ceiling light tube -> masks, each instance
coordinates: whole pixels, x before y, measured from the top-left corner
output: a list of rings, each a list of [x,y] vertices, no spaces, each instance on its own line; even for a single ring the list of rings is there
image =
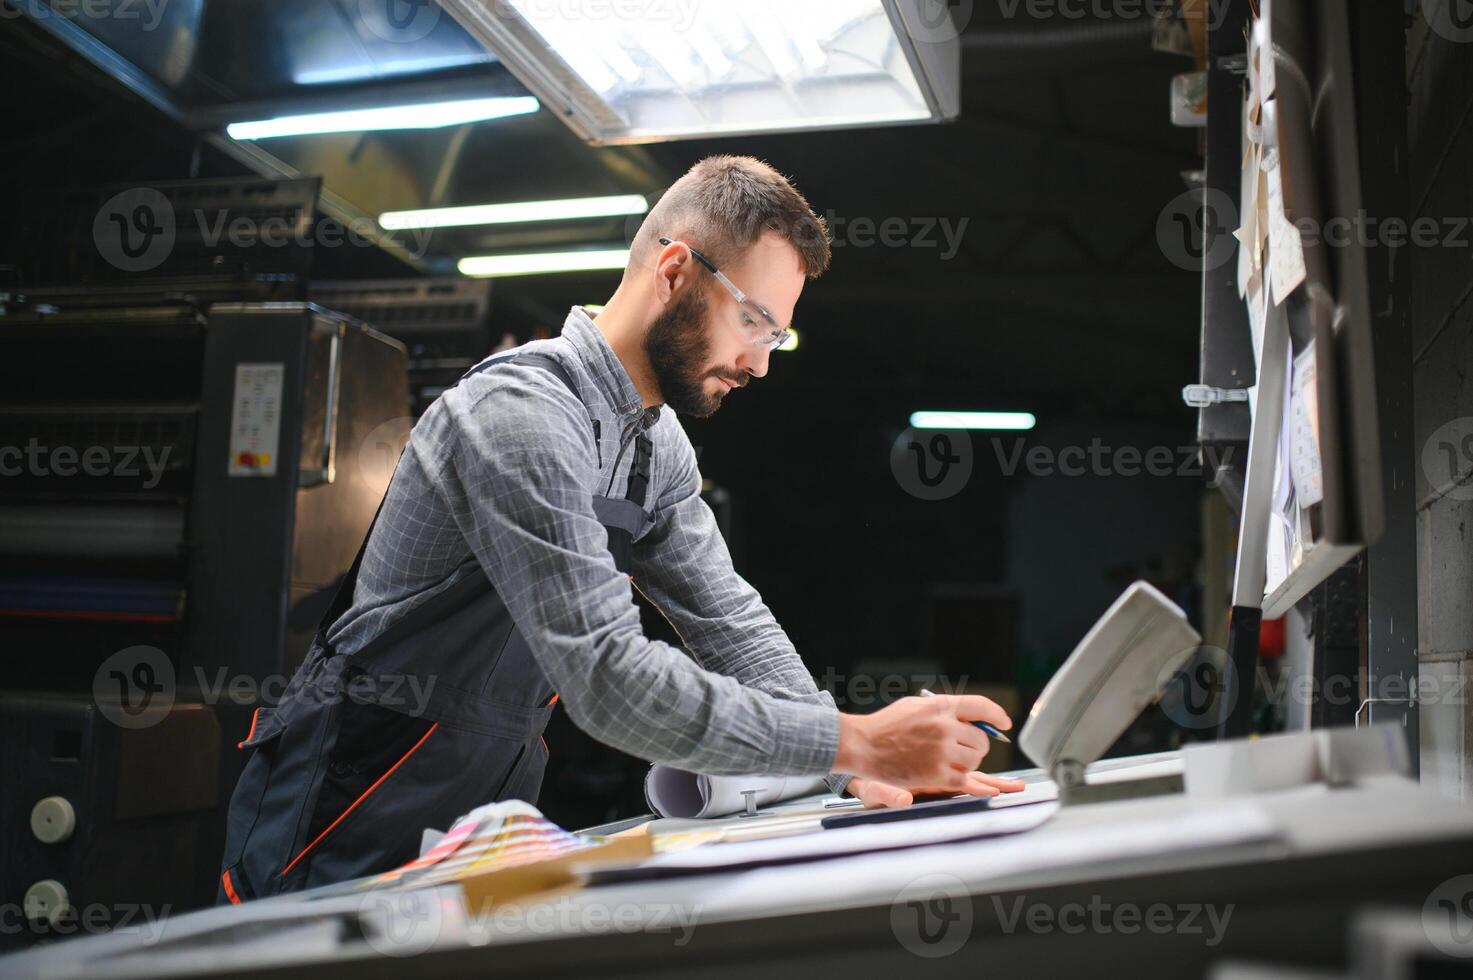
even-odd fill
[[[465,257],[459,261],[458,268],[462,275],[481,278],[624,269],[628,263],[630,248],[617,248]]]
[[[918,429],[954,429],[1027,431],[1035,427],[1036,417],[1029,412],[969,411],[915,411],[910,416],[910,427]]]
[[[288,116],[229,124],[225,130],[230,138],[242,141],[317,134],[439,128],[535,112],[539,107],[538,99],[530,96],[515,96],[369,108]]]
[[[386,230],[425,229],[583,219],[644,214],[648,209],[648,203],[642,194],[608,196],[505,203],[392,212],[381,215],[378,222]]]

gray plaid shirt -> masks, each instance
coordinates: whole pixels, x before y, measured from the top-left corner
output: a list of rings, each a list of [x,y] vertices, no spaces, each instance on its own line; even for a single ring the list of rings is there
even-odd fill
[[[838,742],[838,715],[831,695],[820,691],[758,593],[736,573],[711,511],[701,498],[696,454],[681,424],[667,407],[646,410],[627,372],[585,310],[574,307],[559,338],[531,343],[522,350],[548,352],[565,367],[579,389],[582,403],[545,369],[507,364],[467,378],[436,401],[414,427],[366,551],[349,611],[334,624],[328,639],[343,653],[356,651],[402,616],[467,574],[487,574],[575,723],[602,742],[641,758],[708,774],[823,775],[832,769]],[[632,581],[617,570],[591,503],[594,494],[623,495],[634,453],[625,447],[645,425],[654,444],[645,527],[634,539]],[[665,614],[693,656],[644,635],[633,596],[635,586]],[[589,415],[601,422],[602,446],[595,446]]]

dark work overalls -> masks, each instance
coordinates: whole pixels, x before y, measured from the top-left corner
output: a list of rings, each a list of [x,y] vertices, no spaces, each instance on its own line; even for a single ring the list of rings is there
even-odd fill
[[[230,803],[219,902],[237,902],[382,872],[417,857],[424,828],[447,829],[456,817],[480,805],[509,798],[536,802],[548,754],[541,737],[557,699],[500,596],[480,568],[400,619],[354,654],[338,654],[326,640],[330,626],[350,607],[367,537],[318,629],[306,658],[276,706],[258,709],[242,748],[252,752]],[[628,574],[631,544],[643,521],[652,447],[648,434],[639,432],[625,498],[593,497],[593,509],[608,533],[610,551],[619,570]],[[547,370],[577,396],[577,387],[556,359],[541,353],[515,353],[481,363],[466,376],[512,360]]]

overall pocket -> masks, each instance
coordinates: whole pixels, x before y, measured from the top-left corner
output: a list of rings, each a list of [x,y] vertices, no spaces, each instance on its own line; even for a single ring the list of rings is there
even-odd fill
[[[227,832],[216,904],[235,904],[256,897],[257,893],[250,875],[246,872],[244,856],[261,815],[263,801],[271,781],[277,747],[285,726],[270,707],[256,708],[247,736],[236,745],[251,755],[232,794],[227,814]]]
[[[336,738],[323,763],[320,785],[305,835],[306,844],[286,862],[280,873],[284,879],[303,861],[322,848],[390,782],[395,773],[408,764],[435,734],[439,723],[379,706],[346,699],[338,707],[339,717]]]

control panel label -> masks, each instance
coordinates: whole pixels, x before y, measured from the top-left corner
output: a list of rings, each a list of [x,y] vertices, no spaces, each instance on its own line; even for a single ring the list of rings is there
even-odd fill
[[[236,368],[229,449],[228,475],[232,477],[275,476],[278,470],[279,444],[285,365],[280,362],[270,363],[239,363]]]

